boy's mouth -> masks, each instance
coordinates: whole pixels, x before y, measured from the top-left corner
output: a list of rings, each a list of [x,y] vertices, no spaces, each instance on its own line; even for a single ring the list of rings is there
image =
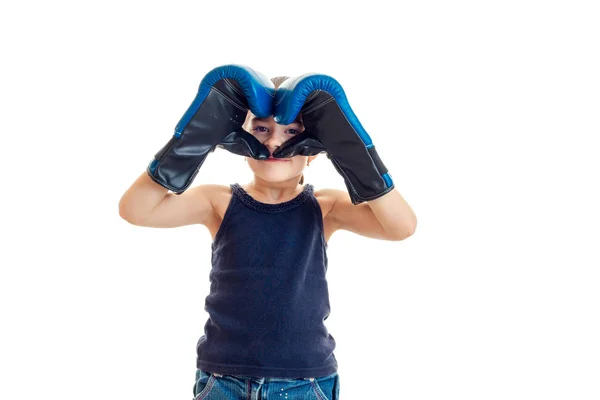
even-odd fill
[[[290,161],[290,159],[284,158],[275,158],[271,156],[267,159],[263,161],[270,162],[286,162]]]

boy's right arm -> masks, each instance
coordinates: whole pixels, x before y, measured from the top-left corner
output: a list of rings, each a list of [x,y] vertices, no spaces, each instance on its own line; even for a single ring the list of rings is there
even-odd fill
[[[236,65],[228,65],[215,68],[204,77],[194,100],[175,128],[175,132],[167,143],[156,154],[144,173],[135,181],[122,197],[119,204],[120,217],[135,225],[164,228],[195,224],[206,224],[214,215],[213,198],[220,185],[203,185],[187,190],[207,157],[218,146],[237,154],[262,159],[269,158],[270,150],[242,127],[249,110],[258,117],[267,117],[272,114],[274,91],[273,83],[265,76],[247,67]]]
[[[124,194],[119,203],[119,213],[121,217],[133,225],[160,228],[170,228],[194,224],[205,224],[213,215],[213,210],[211,193],[214,193],[216,185],[201,185],[191,188],[178,196],[152,180],[147,172],[143,172]]]

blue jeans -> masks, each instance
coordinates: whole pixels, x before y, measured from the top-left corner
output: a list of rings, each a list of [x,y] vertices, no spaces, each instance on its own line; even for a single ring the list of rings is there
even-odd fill
[[[268,399],[287,400],[339,400],[339,376],[337,372],[324,377],[312,378],[281,378],[222,375],[197,369],[196,374],[196,380],[193,391],[195,400],[264,400]]]

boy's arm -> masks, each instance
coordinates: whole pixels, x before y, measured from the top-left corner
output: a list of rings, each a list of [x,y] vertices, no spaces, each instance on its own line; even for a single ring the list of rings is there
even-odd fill
[[[412,209],[396,189],[395,189],[376,199],[357,205],[352,203],[348,193],[335,189],[327,189],[328,194],[334,195],[335,201],[327,217],[331,222],[333,230],[347,230],[370,238],[395,241],[403,240],[409,237],[416,231],[416,217]]]
[[[366,202],[386,232],[399,241],[411,236],[415,232],[417,223],[416,215],[410,206],[396,189],[394,189],[379,198]]]
[[[143,172],[124,194],[119,203],[119,213],[122,218],[134,225],[161,228],[169,228],[193,224],[204,224],[212,214],[213,210],[210,194],[212,185],[201,185],[191,188],[178,196],[151,179],[147,172]]]

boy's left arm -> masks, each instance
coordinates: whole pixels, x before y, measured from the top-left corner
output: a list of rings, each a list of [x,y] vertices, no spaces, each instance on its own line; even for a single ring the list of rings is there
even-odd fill
[[[395,189],[378,198],[366,202],[386,233],[398,240],[402,240],[410,236],[415,232],[417,222],[415,213],[409,205],[397,190]]]
[[[320,189],[322,193],[331,196],[335,199],[327,216],[334,231],[339,230],[344,230],[375,239],[396,241],[403,240],[413,235],[416,229],[417,221],[415,214],[410,206],[395,188],[381,197],[357,205],[352,203],[348,193],[337,189]]]
[[[411,235],[416,227],[416,218],[414,212],[396,189],[390,174],[381,160],[369,135],[361,124],[351,108],[341,85],[331,76],[310,73],[286,80],[276,91],[274,117],[276,122],[282,124],[291,123],[301,111],[305,131],[289,140],[274,153],[273,157],[292,157],[296,155],[314,155],[324,151],[344,180],[349,193],[338,191],[329,192],[335,199],[329,215],[334,230],[341,229],[348,230],[368,237],[391,240],[401,240]]]

